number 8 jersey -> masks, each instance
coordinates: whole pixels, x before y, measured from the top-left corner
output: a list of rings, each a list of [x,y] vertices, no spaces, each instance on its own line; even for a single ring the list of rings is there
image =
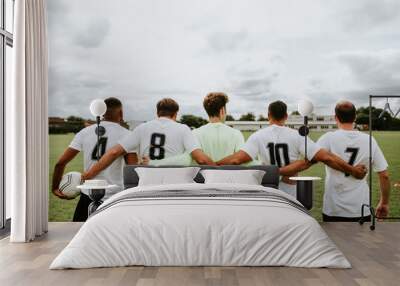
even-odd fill
[[[358,180],[348,175],[335,170],[326,166],[326,172],[325,187],[323,205],[323,213],[328,216],[351,217],[361,217],[361,204],[369,204],[369,189],[366,178],[362,180]],[[355,130],[340,130],[324,134],[317,142],[321,147],[333,153],[352,165],[364,164],[365,166],[369,166],[369,135]],[[380,172],[386,170],[388,166],[387,162],[382,152],[374,138],[372,138],[372,165],[375,172]],[[365,215],[370,215],[369,210],[365,209]]]
[[[126,150],[138,150],[138,154],[142,157],[147,156],[152,160],[159,160],[173,156],[182,154],[186,152],[190,154],[194,150],[199,148],[198,142],[187,125],[178,123],[171,119],[163,117],[161,117],[142,124],[137,127],[127,136],[119,141],[119,144]]]
[[[299,134],[297,130],[292,129],[288,127],[276,125],[272,125],[258,131],[251,135],[245,144],[241,149],[249,155],[254,160],[259,160],[266,165],[274,165],[281,167],[288,165],[293,162],[302,158],[305,154],[305,138]],[[311,139],[308,139],[307,152],[308,159],[311,160],[320,149]],[[279,189],[291,195],[296,196],[296,185],[290,185],[280,181]]]
[[[83,152],[84,162],[84,169],[85,171],[91,168],[97,161],[97,144],[96,123],[83,129],[76,134],[69,146],[71,148]],[[107,151],[118,143],[119,140],[129,134],[131,132],[117,123],[106,121],[101,121],[100,126],[104,128],[105,132],[100,139],[100,153],[99,151],[100,158]],[[108,190],[105,196],[105,199],[117,192],[123,190],[122,174],[122,170],[124,162],[124,158],[122,157],[115,160],[112,164],[99,174],[96,178],[101,178],[106,180],[111,184],[117,185],[119,187]],[[87,191],[83,191],[86,195],[87,195]]]

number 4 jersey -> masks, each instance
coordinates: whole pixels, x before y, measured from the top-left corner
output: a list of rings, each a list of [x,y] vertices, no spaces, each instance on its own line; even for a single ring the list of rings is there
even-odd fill
[[[244,151],[254,160],[259,159],[263,164],[270,165],[277,165],[278,167],[282,167],[302,158],[305,154],[305,137],[301,136],[298,131],[285,126],[271,125],[252,134],[242,149]],[[307,157],[311,160],[320,149],[313,141],[309,139],[307,147]],[[296,197],[296,185],[292,185],[281,182],[279,186],[279,189]]]
[[[173,156],[182,154],[186,152],[190,153],[199,147],[196,139],[188,126],[178,123],[171,119],[161,117],[140,125],[126,137],[119,141],[119,144],[126,150],[138,150],[139,156],[147,156],[152,160],[159,160]]]
[[[97,161],[97,144],[96,123],[83,129],[78,133],[76,134],[69,147],[83,152],[84,162],[84,169],[85,171],[91,168]],[[101,121],[100,126],[104,128],[104,133],[100,139],[100,149],[99,153],[100,157],[107,151],[118,143],[120,139],[130,134],[130,131],[116,123],[105,121]],[[122,174],[122,170],[124,162],[124,158],[122,157],[117,159],[106,169],[99,174],[96,178],[101,178],[106,180],[111,184],[117,185],[118,188],[108,190],[105,197],[106,198],[123,189]]]
[[[369,204],[369,189],[366,178],[361,181],[328,167],[326,167],[326,171],[325,188],[323,204],[323,213],[329,216],[350,217],[361,217],[361,204]],[[333,153],[352,165],[363,164],[368,167],[369,163],[369,137],[367,134],[353,130],[338,130],[333,132],[329,132],[323,135],[318,141],[318,145],[327,150]],[[373,137],[372,137],[372,165],[374,171],[379,172],[386,170],[388,165],[381,150]],[[369,210],[365,209],[365,215],[370,215]]]

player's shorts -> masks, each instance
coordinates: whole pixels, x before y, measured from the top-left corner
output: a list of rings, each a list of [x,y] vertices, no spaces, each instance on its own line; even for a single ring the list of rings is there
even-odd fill
[[[79,200],[77,204],[73,218],[73,222],[84,222],[87,220],[88,216],[88,210],[89,204],[93,201],[89,198],[90,197],[81,192]]]
[[[322,214],[323,222],[356,222],[360,221],[361,217],[345,217],[333,216],[329,216],[325,214]],[[370,222],[371,220],[371,215],[367,216],[364,216],[363,222]]]

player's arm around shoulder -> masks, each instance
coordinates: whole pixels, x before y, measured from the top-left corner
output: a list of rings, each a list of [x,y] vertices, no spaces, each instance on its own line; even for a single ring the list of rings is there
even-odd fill
[[[288,165],[284,166],[279,169],[279,172],[281,176],[289,177],[290,176],[295,176],[300,172],[307,170],[308,168],[312,166],[312,162],[307,160],[298,160],[293,162]]]
[[[148,160],[148,165],[157,166],[173,165],[180,166],[187,166],[191,165],[192,161],[192,158],[190,154],[188,153],[184,153],[182,154],[181,154],[166,158],[159,160]]]
[[[217,165],[237,165],[244,164],[250,162],[254,159],[257,158],[259,152],[258,151],[257,134],[255,133],[251,135],[246,143],[244,143],[244,138],[242,134],[239,134],[242,136],[243,142],[239,137],[239,141],[242,142],[238,148],[239,150],[233,154],[226,157],[217,162]]]
[[[367,170],[366,166],[362,164],[354,166],[351,165],[338,156],[334,154],[323,148],[321,148],[315,155],[313,158],[313,161],[320,162],[322,162],[332,168],[339,171],[344,173],[349,174],[355,178],[360,180],[365,178],[366,174],[367,174]]]
[[[210,165],[212,166],[217,164],[207,155],[199,148],[198,148],[194,150],[190,153],[190,154],[193,160],[197,162],[197,164],[202,165]]]
[[[182,137],[183,135],[183,142],[185,150],[185,152],[189,153],[192,159],[198,163],[196,164],[203,165],[215,165],[215,162],[208,156],[203,152],[197,139],[190,128],[186,125],[182,125],[184,126]]]
[[[126,150],[121,144],[117,144],[106,152],[96,164],[95,164],[87,171],[82,175],[82,180],[86,180],[91,179],[95,177],[102,171],[112,164],[116,159],[127,154]]]
[[[124,157],[124,160],[126,165],[135,165],[139,164],[139,160],[138,156],[136,152],[129,152],[131,153],[127,153]]]
[[[131,150],[124,155],[124,160],[126,165],[135,165],[139,164],[138,152],[136,151]],[[121,126],[121,133],[120,137],[121,139],[126,137],[130,135],[132,132],[129,130]]]

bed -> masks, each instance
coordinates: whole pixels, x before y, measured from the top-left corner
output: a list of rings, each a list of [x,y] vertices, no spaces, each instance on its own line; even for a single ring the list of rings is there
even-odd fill
[[[137,166],[127,166],[124,171],[125,190],[106,200],[81,228],[74,238],[50,265],[50,269],[109,267],[141,265],[148,266],[272,266],[350,268],[350,263],[322,229],[319,224],[299,202],[277,189],[279,181],[278,169],[273,166],[254,166],[248,167],[234,166],[214,167],[206,166],[201,169],[247,170],[254,169],[266,171],[260,185],[204,183],[204,179],[200,173],[194,178],[196,183],[144,186],[138,186],[139,177],[136,171]]]

